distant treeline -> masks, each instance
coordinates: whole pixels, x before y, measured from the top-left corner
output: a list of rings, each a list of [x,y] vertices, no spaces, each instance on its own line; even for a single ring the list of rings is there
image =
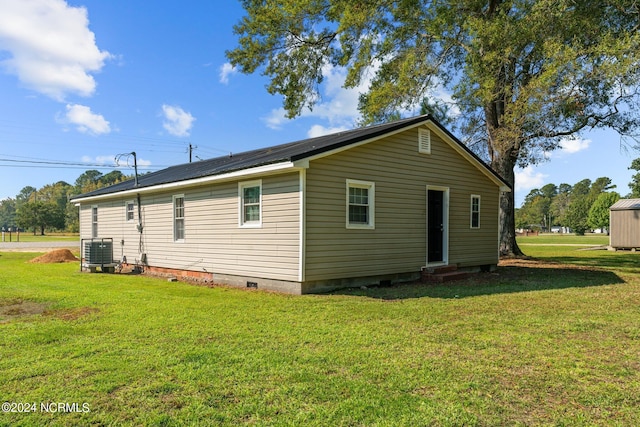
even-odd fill
[[[592,182],[587,178],[573,185],[565,184],[548,184],[539,189],[534,189],[526,196],[524,204],[515,212],[517,229],[541,229],[549,232],[553,226],[568,227],[577,234],[584,234],[587,230],[600,229],[609,230],[609,207],[621,198],[620,194],[612,190],[616,187],[608,177],[601,177]],[[637,171],[629,185],[631,192],[624,197],[631,198],[640,198],[640,158],[633,160],[629,169]]]
[[[124,181],[133,178],[117,170],[104,174],[96,170],[88,170],[80,175],[72,185],[64,181],[59,181],[53,184],[46,185],[39,189],[31,186],[25,186],[14,198],[10,198],[0,201],[0,226],[6,230],[19,228],[23,230],[31,230],[35,233],[43,234],[49,230],[73,232],[79,232],[79,213],[77,208],[68,201],[75,195],[81,194]]]

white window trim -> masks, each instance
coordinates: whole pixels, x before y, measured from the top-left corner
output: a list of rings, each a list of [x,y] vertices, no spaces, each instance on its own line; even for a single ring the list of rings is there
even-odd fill
[[[173,233],[173,241],[180,243],[185,241],[186,231],[186,200],[184,194],[176,194],[178,195],[173,195],[172,200]],[[180,199],[178,198],[182,198],[183,202],[183,218],[182,216],[183,223],[183,237],[180,239],[176,238],[176,220],[178,219],[176,216],[176,199]]]
[[[98,205],[92,205],[91,208],[91,237],[93,238],[97,238],[99,234],[99,214]],[[95,222],[94,219],[94,210],[95,212]]]
[[[131,222],[135,221],[135,201],[133,200],[129,200],[125,201],[125,221],[127,222]],[[128,206],[131,204],[133,207],[133,211],[132,209],[133,217],[130,219],[128,216],[129,211],[128,210]]]
[[[246,181],[238,183],[238,220],[240,228],[262,228],[263,210],[263,199],[262,180],[260,179],[258,180]],[[244,221],[244,188],[251,187],[256,187],[257,185],[259,188],[259,221]]]
[[[480,218],[481,208],[481,197],[480,195],[472,194],[470,197],[470,228],[473,229],[477,229],[481,228]],[[473,226],[473,213],[474,215],[473,207],[473,203],[474,199],[478,199],[478,209],[477,213],[478,215],[478,224],[477,226]]]
[[[345,209],[346,213],[345,218],[347,229],[375,229],[375,183],[373,182],[349,179],[346,179],[346,204]],[[349,187],[360,188],[365,188],[369,190],[368,200],[369,198],[369,220],[368,224],[352,224],[349,220]]]

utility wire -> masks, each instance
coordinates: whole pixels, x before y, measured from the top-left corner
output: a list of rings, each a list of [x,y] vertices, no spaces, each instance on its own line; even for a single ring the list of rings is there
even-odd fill
[[[19,163],[18,165],[9,164],[2,166],[17,167],[35,167],[32,165],[40,165],[36,167],[62,168],[67,167],[97,168],[108,169],[117,169],[123,167],[120,165],[111,165],[100,163],[89,163],[75,162],[61,161],[39,160],[24,160],[0,158],[0,162]],[[154,165],[152,169],[158,169],[168,167],[163,165]]]
[[[118,168],[114,166],[92,166],[88,167],[74,166],[64,166],[42,165],[35,166],[31,165],[20,165],[8,164],[10,165],[1,164],[0,166],[8,168],[28,168],[35,169],[33,168],[40,169],[64,169],[85,170],[89,169],[102,170],[111,170]],[[155,170],[149,169],[144,170],[151,172]]]
[[[105,164],[89,163],[68,162],[62,161],[56,161],[34,160],[28,160],[6,159],[0,158],[0,161],[5,162],[23,163],[34,164],[60,165],[67,166],[85,166],[89,167],[98,166],[110,167],[111,166]],[[111,167],[117,167],[115,165]]]

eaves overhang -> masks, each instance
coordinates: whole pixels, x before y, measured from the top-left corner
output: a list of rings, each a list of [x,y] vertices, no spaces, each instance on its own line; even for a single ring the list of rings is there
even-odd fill
[[[305,162],[299,162],[286,161],[249,168],[226,173],[160,184],[143,187],[137,187],[115,192],[84,197],[73,198],[71,202],[77,205],[84,203],[93,202],[136,195],[150,194],[201,186],[216,183],[246,178],[247,179],[267,174],[271,175],[278,173],[292,172],[306,167]]]

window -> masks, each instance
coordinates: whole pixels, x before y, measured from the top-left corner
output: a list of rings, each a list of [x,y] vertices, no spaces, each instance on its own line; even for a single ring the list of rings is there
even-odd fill
[[[127,201],[126,204],[126,210],[125,208],[126,214],[126,221],[133,221],[135,218],[135,203],[132,201]]]
[[[480,195],[471,195],[471,204],[470,215],[471,213],[470,222],[470,228],[480,228]]]
[[[375,187],[375,183],[353,180],[347,180],[347,194],[346,201],[347,205],[346,228],[360,228],[373,229],[375,226],[375,214],[374,203],[375,197],[374,193]]]
[[[261,211],[261,197],[262,193],[261,188],[261,180],[246,182],[239,184],[240,204],[240,210],[239,214],[240,220],[240,226],[247,227],[260,227],[262,218]]]
[[[184,195],[178,195],[173,197],[174,217],[174,241],[183,241],[185,238],[185,210]]]
[[[421,128],[418,131],[418,149],[419,153],[426,154],[431,154],[430,134],[430,130]]]
[[[98,207],[96,206],[92,206],[92,230],[91,234],[92,238],[97,238],[98,236]]]

